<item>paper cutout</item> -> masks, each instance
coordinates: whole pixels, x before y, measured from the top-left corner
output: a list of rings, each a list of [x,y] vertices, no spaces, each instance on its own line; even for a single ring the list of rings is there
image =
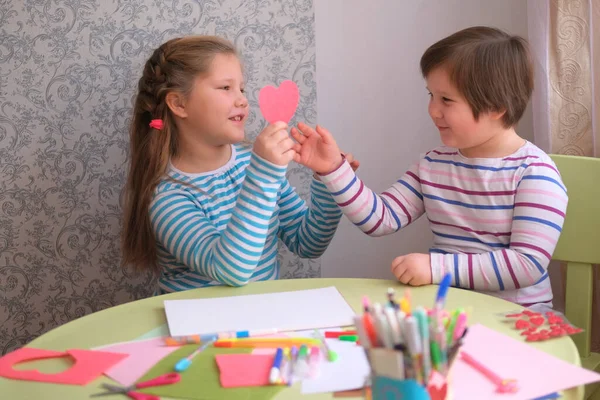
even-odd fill
[[[60,352],[48,350],[24,347],[6,355],[0,359],[0,376],[13,379],[30,381],[78,385],[85,385],[91,382],[100,376],[108,369],[128,356],[127,354],[121,354],[101,351],[81,350],[76,349],[65,352]],[[48,374],[40,372],[36,370],[18,370],[12,369],[15,365],[22,362],[61,357],[70,357],[74,359],[74,364],[68,369],[60,373],[54,374]]]
[[[220,384],[225,388],[263,386],[269,385],[269,376],[270,370],[273,364],[274,355],[246,354],[220,354],[215,357],[216,362],[220,372]]]
[[[265,119],[271,124],[280,121],[289,123],[296,111],[299,101],[299,90],[296,84],[292,80],[287,80],[282,82],[278,89],[272,86],[266,86],[261,89],[258,97],[260,109]]]
[[[285,388],[281,386],[245,387],[231,388],[223,388],[219,381],[219,371],[215,359],[216,354],[224,354],[249,353],[251,349],[222,349],[210,347],[203,352],[197,355],[188,369],[181,376],[181,380],[178,384],[137,390],[144,393],[170,398],[208,400],[234,400],[263,399],[268,400]],[[151,379],[163,374],[173,372],[173,367],[178,361],[191,353],[198,346],[194,345],[186,345],[162,359],[141,380]]]
[[[118,343],[100,347],[104,351],[109,351],[115,353],[120,353],[130,355],[126,359],[111,368],[105,372],[107,376],[124,386],[129,386],[136,382],[154,366],[159,361],[179,348],[178,346],[164,346],[164,338],[160,337],[146,340]]]
[[[355,313],[334,286],[325,288],[262,294],[200,299],[178,300],[165,300],[164,305],[171,336],[181,336],[219,332],[229,332],[241,330],[253,330],[276,329],[280,331],[293,331],[302,329],[326,328],[352,325]],[[218,314],[213,312],[219,310]]]
[[[514,328],[520,331],[522,336],[524,336],[526,341],[530,342],[539,341],[543,341],[559,337],[581,333],[583,330],[570,324],[561,313],[551,312],[546,312],[545,315],[528,310],[523,310],[522,312],[510,313],[505,315],[509,322],[514,322]]]
[[[495,385],[458,357],[454,362],[450,372],[452,381],[451,388],[454,398],[458,399],[475,397],[485,399],[503,399],[508,400],[531,399],[573,387],[590,383],[600,380],[600,374],[572,365],[523,342],[519,341],[481,325],[475,325],[470,327],[464,341],[462,349],[475,357],[481,362],[501,376],[509,376],[519,380],[519,392],[508,394],[495,393]]]

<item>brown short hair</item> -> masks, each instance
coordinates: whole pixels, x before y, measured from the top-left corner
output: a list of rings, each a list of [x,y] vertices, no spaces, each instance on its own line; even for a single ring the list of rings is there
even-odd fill
[[[431,71],[439,67],[446,68],[452,83],[469,103],[476,121],[482,112],[505,111],[502,120],[504,127],[508,128],[516,125],[523,115],[533,89],[533,68],[531,56],[527,41],[519,36],[510,35],[496,28],[477,26],[459,31],[435,43],[426,50],[420,60],[420,66],[423,77],[427,77]]]

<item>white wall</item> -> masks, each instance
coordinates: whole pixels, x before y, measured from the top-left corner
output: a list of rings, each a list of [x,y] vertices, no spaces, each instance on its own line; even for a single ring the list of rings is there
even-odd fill
[[[343,150],[354,153],[361,162],[359,175],[371,189],[381,192],[398,179],[419,155],[440,143],[438,133],[427,115],[428,96],[419,71],[419,60],[425,49],[436,41],[460,29],[475,25],[493,26],[527,37],[527,2],[520,0],[409,0],[315,0],[318,107],[318,122],[332,132]],[[412,252],[427,252],[432,238],[424,218],[394,235],[382,238],[370,238],[357,229],[344,218],[330,247],[322,259],[322,277],[370,277],[391,278],[390,265],[395,256]],[[527,139],[532,139],[532,117],[529,109],[518,130]]]

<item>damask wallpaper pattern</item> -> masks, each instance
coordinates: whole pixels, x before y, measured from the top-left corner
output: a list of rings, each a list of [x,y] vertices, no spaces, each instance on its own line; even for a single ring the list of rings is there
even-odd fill
[[[151,276],[130,276],[119,269],[120,194],[125,180],[128,149],[127,127],[135,89],[144,62],[154,48],[170,38],[191,34],[216,34],[233,40],[242,53],[248,84],[251,110],[247,132],[251,139],[265,126],[257,106],[258,91],[264,84],[276,84],[291,78],[301,87],[301,102],[296,119],[316,123],[315,50],[313,0],[0,0],[0,354],[16,349],[49,329],[84,315],[121,303],[149,296],[153,289]],[[288,278],[320,276],[320,260],[300,260],[281,248],[282,275]],[[291,164],[288,177],[303,197],[307,195],[310,172]]]

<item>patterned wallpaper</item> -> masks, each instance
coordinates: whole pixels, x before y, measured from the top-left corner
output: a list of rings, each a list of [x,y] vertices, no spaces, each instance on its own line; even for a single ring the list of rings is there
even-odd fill
[[[170,38],[190,34],[217,34],[234,41],[243,54],[252,110],[247,131],[251,139],[265,126],[257,107],[257,95],[262,86],[293,78],[301,88],[301,102],[296,118],[316,123],[315,46],[313,0],[2,0],[0,4],[0,354],[16,349],[46,331],[75,318],[121,303],[149,296],[153,288],[151,277],[126,275],[119,267],[120,193],[125,180],[128,147],[127,128],[135,88],[145,60],[154,48]],[[300,260],[281,248],[282,276],[295,277],[320,276],[320,260]],[[307,196],[310,172],[293,164],[288,175],[302,196]]]

